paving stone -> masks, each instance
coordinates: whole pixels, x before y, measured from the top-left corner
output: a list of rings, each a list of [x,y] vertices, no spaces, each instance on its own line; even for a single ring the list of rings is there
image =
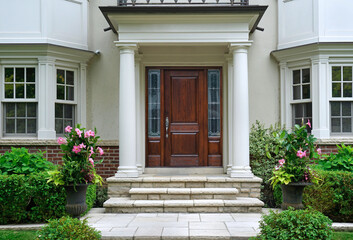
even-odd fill
[[[236,222],[232,221],[234,222],[225,222],[225,225],[229,228],[253,228],[254,231],[254,229],[259,227],[259,223],[258,221],[252,222],[254,221],[248,222],[244,222],[246,221],[240,222]]]
[[[226,230],[227,228],[224,222],[190,222],[189,224],[189,228],[192,229],[196,229],[200,230],[205,229],[213,229]]]
[[[229,222],[234,221],[233,217],[228,213],[223,213],[221,214],[200,214],[201,221],[204,222],[221,222],[221,221],[225,222]]]
[[[255,237],[258,233],[258,232],[251,228],[245,228],[241,229],[237,228],[228,228],[228,230],[231,236],[234,237],[247,237],[244,239],[247,239],[251,237]]]
[[[153,182],[151,183],[160,182],[170,182],[170,177],[144,177],[143,180],[144,183]]]
[[[189,229],[187,227],[183,228],[167,227],[165,227],[162,232],[162,238],[164,239],[170,237],[172,239],[179,239],[187,237],[186,239],[188,239],[189,233]]]
[[[152,185],[154,188],[184,188],[185,184],[184,183],[176,182],[171,183],[167,182],[153,182]]]
[[[134,237],[156,237],[156,236],[160,237],[162,234],[163,227],[159,227],[155,226],[157,227],[138,227],[136,233],[135,231]]]
[[[171,181],[174,182],[205,182],[207,181],[207,177],[205,176],[178,176],[174,177],[171,177]]]
[[[226,178],[224,177],[207,177],[207,182],[226,182]]]
[[[189,213],[183,214],[185,213],[180,213],[178,217],[178,221],[181,222],[185,221],[188,222],[200,221],[200,215],[197,213],[193,214],[195,213]]]
[[[136,231],[137,231],[137,227],[128,227],[124,228],[112,228],[110,232],[112,233],[111,236],[126,237],[133,237]]]
[[[190,230],[190,239],[210,239],[215,240],[222,239],[230,239],[230,233],[227,231],[229,230]]]

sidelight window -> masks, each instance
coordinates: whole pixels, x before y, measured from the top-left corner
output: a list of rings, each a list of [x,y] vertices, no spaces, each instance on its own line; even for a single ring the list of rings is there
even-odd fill
[[[211,69],[209,70],[208,71],[208,136],[220,136],[221,128],[221,112],[220,93],[221,95],[220,88],[220,70],[215,70]]]
[[[151,68],[148,72],[148,136],[151,137],[159,137],[160,135],[160,70],[152,69]]]

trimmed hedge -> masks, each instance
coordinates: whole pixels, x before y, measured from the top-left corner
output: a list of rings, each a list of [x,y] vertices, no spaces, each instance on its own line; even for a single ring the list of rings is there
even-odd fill
[[[316,170],[319,178],[323,180],[318,184],[309,186],[305,188],[304,192],[303,201],[306,206],[310,206],[314,209],[320,211],[334,221],[341,222],[353,222],[353,173],[345,171],[330,171]]]
[[[43,222],[51,218],[59,218],[65,215],[66,195],[64,188],[61,186],[56,186],[51,183],[47,183],[47,179],[48,175],[45,173],[39,173],[27,176],[21,175],[0,175],[0,224],[4,224],[36,222]],[[87,201],[88,209],[90,209],[93,205],[95,197],[95,185],[90,185],[87,192]]]

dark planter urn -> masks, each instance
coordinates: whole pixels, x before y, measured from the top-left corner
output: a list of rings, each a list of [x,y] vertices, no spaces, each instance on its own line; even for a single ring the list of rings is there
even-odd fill
[[[295,182],[297,183],[290,183],[286,185],[284,184],[281,185],[282,191],[282,197],[283,201],[282,202],[281,207],[284,211],[288,209],[288,207],[292,207],[296,209],[296,210],[305,208],[304,207],[302,202],[303,196],[303,191],[306,186],[311,185],[314,183],[299,182]]]
[[[87,210],[86,197],[86,193],[88,185],[89,184],[79,184],[74,187],[73,185],[65,186],[64,185],[67,195],[67,203],[65,207],[67,212],[71,216],[75,218],[79,218],[79,216]]]

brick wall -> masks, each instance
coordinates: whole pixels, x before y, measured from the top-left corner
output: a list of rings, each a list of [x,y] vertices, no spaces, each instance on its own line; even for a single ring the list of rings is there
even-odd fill
[[[98,174],[102,176],[105,179],[112,176],[116,173],[119,163],[119,146],[101,146],[105,154],[101,157],[96,157],[95,161],[101,160],[103,156],[105,160],[101,163],[96,165],[97,170]],[[47,152],[44,155],[46,159],[56,164],[61,164],[63,155],[59,146],[51,145],[47,146],[39,145],[41,146],[29,145],[17,145],[14,147],[24,147],[29,149],[29,152],[36,152],[39,150]],[[0,146],[0,155],[7,151],[11,150],[11,146],[7,145]]]

